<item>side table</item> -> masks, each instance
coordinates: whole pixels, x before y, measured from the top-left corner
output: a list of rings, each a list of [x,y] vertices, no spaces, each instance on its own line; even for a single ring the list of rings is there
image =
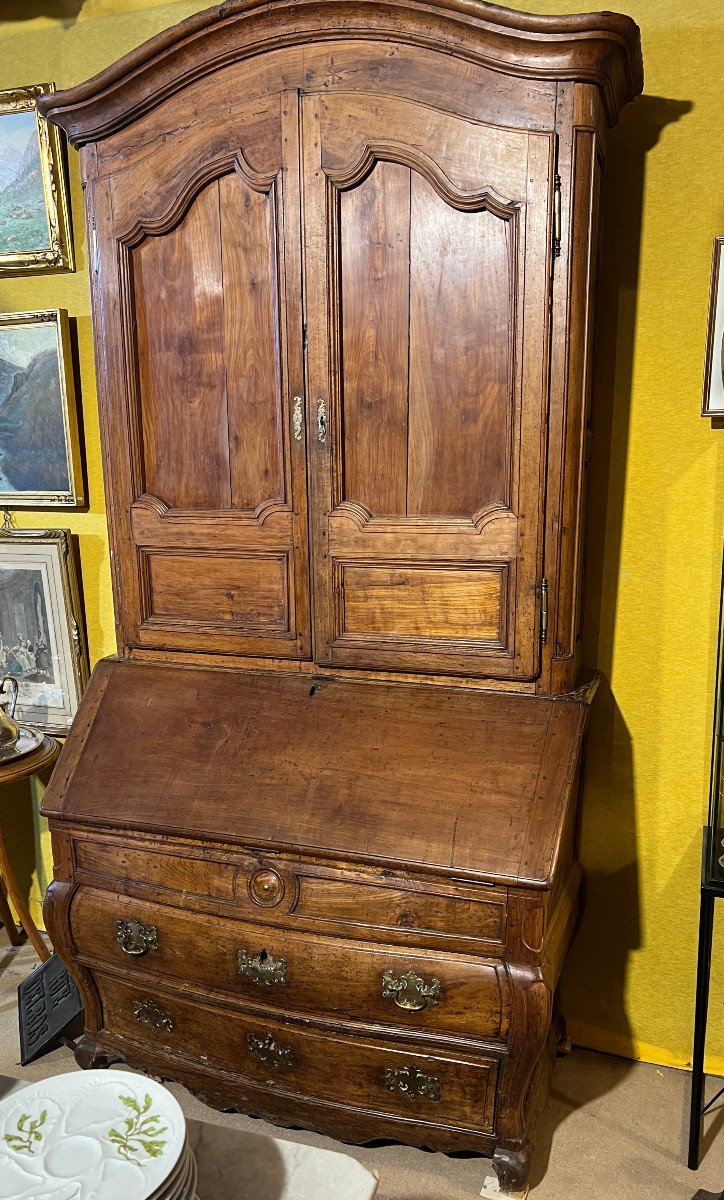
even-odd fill
[[[5,893],[6,888],[19,916],[21,925],[41,960],[46,962],[51,956],[31,916],[24,898],[19,889],[9,859],[0,822],[0,919],[6,927],[12,945],[19,945],[21,941],[20,933],[12,916]],[[60,751],[60,744],[47,734],[40,745],[30,753],[16,758],[10,758],[0,761],[0,785],[15,782],[33,775],[55,762]]]

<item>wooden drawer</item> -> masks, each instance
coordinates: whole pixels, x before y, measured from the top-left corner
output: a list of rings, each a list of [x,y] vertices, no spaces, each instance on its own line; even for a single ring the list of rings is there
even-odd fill
[[[298,1026],[193,1001],[176,993],[97,974],[95,978],[103,1008],[103,1028],[111,1034],[149,1046],[155,1052],[196,1061],[283,1092],[358,1107],[377,1113],[485,1132],[492,1130],[498,1064],[495,1059],[430,1053],[418,1047],[403,1048],[349,1035]]]
[[[121,890],[162,897],[167,903],[212,913],[225,910],[259,922],[277,923],[282,915],[295,924],[322,933],[378,942],[381,932],[386,942],[439,948],[443,946],[485,954],[503,954],[506,939],[507,891],[463,882],[412,879],[404,874],[357,866],[347,868],[273,855],[262,855],[142,837],[134,833],[132,844],[117,838],[75,835],[74,840],[75,866],[79,879],[94,886],[117,885]]]
[[[261,925],[207,916],[94,889],[80,888],[71,905],[71,931],[80,959],[126,969],[129,975],[167,977],[206,989],[218,989],[272,1009],[392,1025],[430,1035],[436,1033],[484,1039],[506,1038],[510,1021],[508,979],[502,963],[473,961],[468,958],[406,952],[394,947],[376,947]]]

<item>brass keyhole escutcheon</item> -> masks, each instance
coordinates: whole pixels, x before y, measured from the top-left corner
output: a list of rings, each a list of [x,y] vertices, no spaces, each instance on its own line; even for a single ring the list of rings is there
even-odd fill
[[[293,427],[294,437],[296,441],[302,441],[303,419],[303,404],[302,397],[298,395],[294,397],[293,418]]]
[[[327,434],[327,420],[325,399],[319,397],[317,408],[318,439],[320,443],[325,443]]]
[[[275,959],[264,950],[253,956],[246,949],[242,949],[237,952],[237,964],[239,973],[249,979],[259,987],[268,987],[274,984],[282,984],[286,982],[287,974],[287,960],[283,958]]]

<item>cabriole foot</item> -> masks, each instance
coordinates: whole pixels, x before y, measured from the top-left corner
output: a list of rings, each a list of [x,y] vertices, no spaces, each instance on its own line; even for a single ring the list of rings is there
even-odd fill
[[[510,1197],[521,1200],[528,1195],[528,1183],[531,1155],[531,1143],[526,1143],[519,1148],[514,1150],[500,1146],[496,1149],[493,1159],[493,1164],[496,1169],[501,1200],[505,1197]]]
[[[94,1069],[107,1069],[115,1063],[119,1063],[124,1061],[122,1057],[111,1053],[103,1049],[93,1040],[84,1036],[77,1044],[75,1048],[75,1060],[83,1070]]]

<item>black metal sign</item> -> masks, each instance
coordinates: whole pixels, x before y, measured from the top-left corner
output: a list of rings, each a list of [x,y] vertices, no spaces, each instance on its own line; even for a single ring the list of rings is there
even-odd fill
[[[21,1064],[25,1065],[54,1048],[64,1037],[71,1040],[80,1036],[84,1025],[84,1012],[79,993],[60,958],[54,954],[51,958],[37,967],[18,987],[18,997]]]

